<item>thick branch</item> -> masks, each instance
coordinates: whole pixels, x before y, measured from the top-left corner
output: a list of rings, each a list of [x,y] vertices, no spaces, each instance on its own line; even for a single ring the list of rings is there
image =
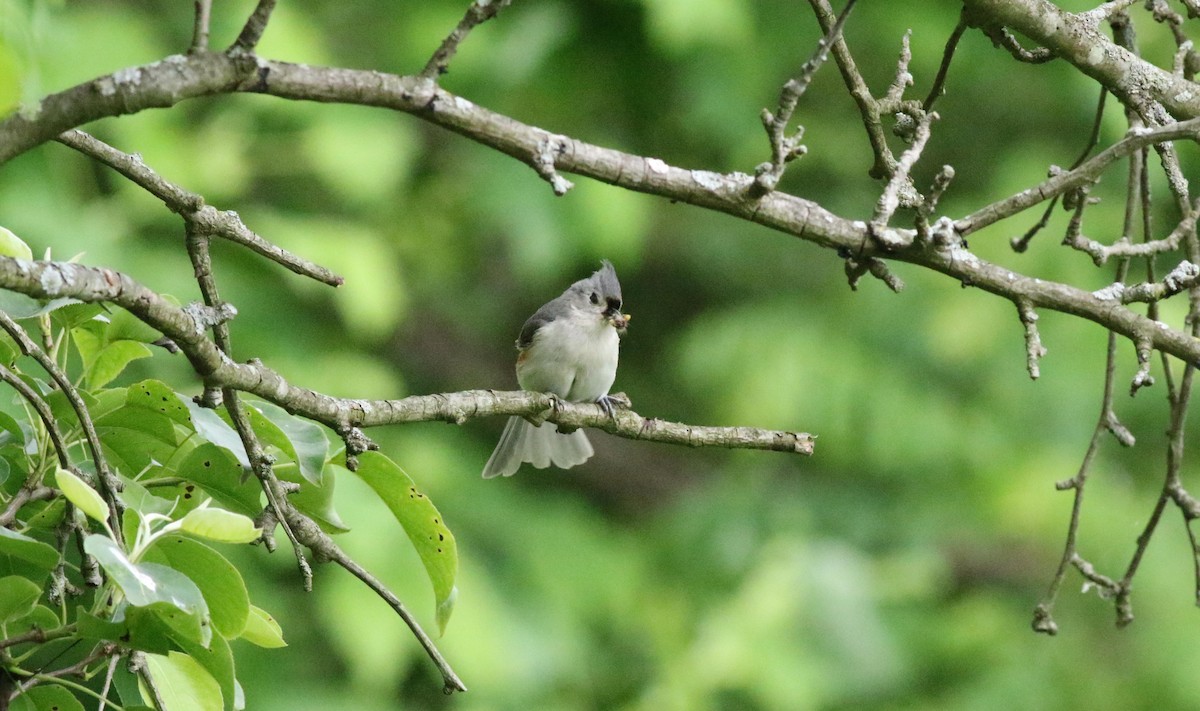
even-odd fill
[[[880,255],[921,265],[1012,300],[1024,298],[1035,308],[1055,310],[1081,316],[1134,340],[1148,333],[1153,347],[1189,362],[1200,363],[1200,344],[1181,332],[1167,328],[1069,285],[1026,277],[979,258],[962,247],[952,231],[961,224],[934,224],[935,244],[883,253],[870,237],[866,224],[839,217],[813,202],[777,190],[756,200],[748,194],[754,178],[742,173],[722,174],[671,166],[659,159],[634,155],[547,132],[486,109],[447,92],[418,77],[403,77],[376,72],[305,66],[256,59],[255,80],[240,87],[290,99],[370,105],[408,112],[532,165],[539,146],[552,137],[561,147],[554,160],[557,168],[629,189],[724,212],[831,248],[847,250],[859,258]],[[194,57],[178,57],[118,73],[135,79],[116,80],[117,75],[104,77],[47,98],[42,104],[67,105],[72,98],[95,92],[97,86],[115,86],[118,100],[87,103],[67,114],[81,122],[153,105],[164,105],[205,93],[236,90],[245,72],[236,58],[207,54]],[[18,115],[0,122],[0,162],[67,129],[55,113],[52,133]],[[1128,151],[1141,144],[1191,135],[1198,127],[1190,122],[1160,129],[1163,133],[1135,135],[1109,150]],[[8,280],[29,284],[9,262],[0,266]],[[1056,184],[1052,189],[1043,189],[1031,204],[1070,187]],[[199,372],[207,376],[217,368],[210,364]],[[1091,178],[1080,173],[1076,179],[1083,183]]]
[[[1052,54],[1069,62],[1082,72],[1098,81],[1128,106],[1144,108],[1148,99],[1162,104],[1170,114],[1180,120],[1200,116],[1200,93],[1194,83],[1155,66],[1110,40],[1099,28],[1105,14],[1077,13],[1067,12],[1048,0],[963,0],[972,23],[988,22],[1012,28],[1049,50]]]

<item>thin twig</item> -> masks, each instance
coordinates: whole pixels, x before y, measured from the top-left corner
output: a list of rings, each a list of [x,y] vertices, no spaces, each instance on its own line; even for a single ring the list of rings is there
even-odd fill
[[[1070,165],[1070,170],[1075,170],[1084,162],[1098,144],[1099,140],[1108,93],[1106,88],[1102,87],[1099,96],[1090,134],[1086,145],[1074,162]],[[1048,224],[1054,209],[1058,204],[1059,196],[1055,196],[1049,203],[1038,222],[1036,223],[1019,238],[1014,238],[1010,241],[1011,247],[1015,252],[1022,253],[1026,251],[1031,240],[1036,234]]]
[[[1200,139],[1200,118],[1147,129],[1133,130],[1123,139],[1073,169],[1055,174],[1038,185],[991,204],[955,222],[955,229],[961,235],[965,236],[1044,201],[1094,182],[1110,164],[1145,146],[1186,138]]]
[[[280,500],[283,496],[271,466],[271,460],[263,449],[240,403],[237,390],[226,386],[222,391],[224,405],[244,447],[252,469],[268,498],[269,505],[277,512],[277,519],[292,543],[305,590],[312,591],[312,571],[303,551],[289,525],[280,513]],[[186,247],[193,266],[194,274],[206,305],[214,309],[221,309],[225,304],[220,298],[212,269],[208,235],[201,233],[194,224],[188,223],[186,234]],[[216,345],[227,357],[232,357],[232,352],[228,326],[224,321],[212,325],[213,338]]]
[[[874,163],[868,174],[873,178],[881,179],[890,177],[895,167],[895,159],[888,145],[881,118],[882,112],[879,103],[872,95],[856,65],[844,37],[839,36],[832,46],[834,57],[847,88],[858,107],[874,156]],[[809,0],[823,31],[828,34],[836,22],[836,16],[827,0]]]
[[[931,123],[939,118],[936,111],[923,115],[917,125],[913,142],[903,153],[897,163],[896,167],[875,207],[875,212],[870,224],[872,235],[882,240],[884,235],[889,234],[886,228],[896,209],[902,205],[909,206],[919,204],[919,199],[915,194],[910,174],[913,167],[923,151],[931,133]],[[906,247],[906,243],[892,244],[884,240],[884,246],[889,249]]]
[[[390,606],[407,625],[442,674],[445,693],[464,692],[468,689],[438,650],[436,646],[402,602],[390,589],[345,553],[329,537],[322,534],[323,541],[317,550],[325,557],[341,566],[365,584]],[[306,541],[306,545],[312,545],[311,541]]]
[[[194,53],[208,50],[212,0],[194,0],[195,15],[192,40],[189,52]]]
[[[291,253],[269,242],[246,227],[236,212],[221,211],[205,203],[203,198],[163,178],[145,164],[139,155],[127,154],[82,131],[72,130],[59,135],[56,140],[112,168],[159,199],[170,209],[196,225],[206,233],[217,235],[239,244],[297,274],[302,275],[332,286],[340,286],[344,279],[325,268]]]
[[[1035,380],[1040,376],[1039,359],[1047,354],[1047,349],[1043,346],[1037,326],[1038,316],[1032,305],[1026,300],[1018,300],[1016,304],[1019,317],[1024,327],[1027,358],[1027,369],[1031,379]]]
[[[435,79],[448,71],[449,62],[457,52],[459,46],[476,26],[493,18],[502,10],[510,4],[512,0],[472,0],[466,12],[455,28],[443,41],[427,62],[419,76],[429,79]]]
[[[78,474],[82,473],[71,464],[68,452],[68,447],[64,438],[58,427],[57,421],[47,401],[15,373],[0,364],[0,380],[12,387],[27,402],[32,406],[43,423],[55,449],[60,466]]]
[[[248,19],[238,37],[230,48],[230,51],[250,52],[255,49],[265,30],[271,14],[276,4],[276,0],[259,0],[255,9]]]
[[[114,531],[120,530],[120,516],[124,506],[117,494],[123,486],[110,469],[92,419],[82,398],[70,379],[57,363],[30,338],[23,328],[6,313],[0,310],[0,327],[12,337],[24,354],[33,358],[54,381],[67,399],[79,422],[96,469],[98,487],[109,506],[109,523]]]
[[[1038,64],[1047,62],[1054,58],[1053,52],[1044,47],[1039,47],[1032,50],[1025,49],[1007,28],[992,25],[981,28],[984,34],[990,38],[996,45],[1008,51],[1013,58],[1023,63]]]
[[[966,15],[965,10],[960,14],[960,19],[948,38],[943,53],[942,60],[927,98],[923,102],[922,107],[926,112],[930,111],[934,103],[943,93],[950,65],[958,44],[967,27]]]
[[[803,154],[804,148],[799,143],[804,133],[800,127],[794,135],[787,136],[786,131],[801,97],[807,89],[817,71],[826,60],[831,46],[840,39],[843,29],[856,0],[849,0],[832,26],[818,43],[816,51],[802,66],[798,75],[788,80],[782,87],[777,108],[773,113],[765,107],[761,113],[761,119],[768,135],[772,156],[770,162],[761,164],[756,168],[755,182],[750,189],[752,197],[759,197],[775,189],[785,170],[786,164]]]

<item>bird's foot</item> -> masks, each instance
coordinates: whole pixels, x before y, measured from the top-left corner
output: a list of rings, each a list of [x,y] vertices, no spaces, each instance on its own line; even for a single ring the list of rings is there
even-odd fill
[[[596,402],[600,407],[604,414],[610,418],[615,418],[616,411],[619,409],[630,409],[631,405],[631,401],[625,393],[617,393],[615,394],[601,396]]]

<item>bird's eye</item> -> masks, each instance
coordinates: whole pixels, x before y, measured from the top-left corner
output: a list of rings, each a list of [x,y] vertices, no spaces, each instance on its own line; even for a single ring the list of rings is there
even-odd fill
[[[597,292],[592,292],[590,295],[590,302],[594,305],[599,305],[599,298]]]

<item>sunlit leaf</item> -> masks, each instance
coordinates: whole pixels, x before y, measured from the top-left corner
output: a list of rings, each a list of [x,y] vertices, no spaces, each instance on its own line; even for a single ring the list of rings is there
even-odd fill
[[[188,619],[180,620],[173,617],[168,621],[179,630],[194,630],[195,640],[202,644],[207,644],[212,632],[208,608],[203,596],[196,584],[184,574],[170,567],[153,563],[133,563],[112,540],[103,535],[93,534],[86,538],[84,544],[85,550],[94,557],[115,584],[121,589],[130,605],[141,607],[159,603],[165,603],[177,609]]]
[[[257,606],[251,605],[245,628],[242,633],[241,638],[257,646],[265,648],[277,648],[287,646],[283,638],[282,631],[277,621],[268,613]]]
[[[251,543],[261,535],[261,529],[255,526],[250,517],[218,508],[203,508],[190,511],[180,522],[184,532],[212,540],[227,543]]]
[[[58,467],[56,471],[56,482],[66,498],[88,517],[100,522],[106,522],[109,514],[109,507],[98,492],[75,475],[67,470]]]
[[[33,257],[31,249],[25,241],[20,238],[7,228],[0,226],[0,256],[10,257],[27,260],[32,260]]]
[[[384,502],[403,527],[423,563],[434,589],[439,627],[444,631],[456,598],[455,583],[458,565],[457,549],[454,537],[444,523],[440,513],[429,499],[419,491],[410,477],[394,462],[380,452],[368,451],[359,456],[359,466],[356,472],[376,493]]]
[[[166,708],[172,711],[222,711],[224,707],[220,685],[198,662],[186,654],[171,652],[168,656],[146,655],[146,665]],[[152,703],[151,696],[139,679],[139,684],[142,688],[143,700],[148,704]]]

